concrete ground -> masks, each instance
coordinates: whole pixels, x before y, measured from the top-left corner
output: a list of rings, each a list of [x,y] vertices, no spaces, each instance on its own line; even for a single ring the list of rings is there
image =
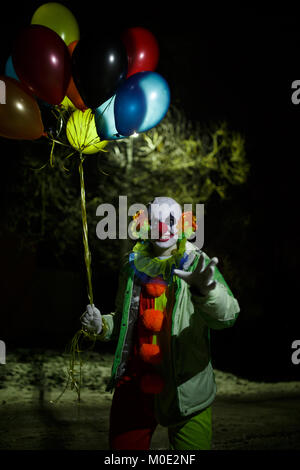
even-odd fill
[[[79,405],[74,390],[67,390],[57,403],[52,403],[59,395],[64,387],[64,377],[60,375],[60,366],[65,363],[65,358],[53,355],[36,355],[33,360],[29,360],[30,355],[25,356],[12,355],[8,357],[6,365],[0,365],[0,450],[108,450],[108,436],[109,416],[112,394],[105,392],[105,384],[108,379],[112,359],[109,355],[104,357],[92,356],[84,366],[84,386],[81,392],[81,401]],[[215,371],[218,393],[212,408],[213,412],[213,450],[300,450],[300,382],[268,384],[251,382],[220,371]],[[151,449],[168,449],[167,429],[158,425],[152,440]]]

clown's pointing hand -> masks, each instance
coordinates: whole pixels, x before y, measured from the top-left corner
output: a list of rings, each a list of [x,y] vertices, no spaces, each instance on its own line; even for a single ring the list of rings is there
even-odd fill
[[[188,272],[181,270],[175,269],[174,272],[177,276],[185,281],[192,287],[193,287],[199,291],[201,295],[206,296],[210,291],[216,287],[216,281],[212,281],[214,274],[216,264],[217,266],[218,260],[216,257],[212,258],[208,265],[205,268],[205,259],[203,254],[201,254],[197,266],[193,272]]]

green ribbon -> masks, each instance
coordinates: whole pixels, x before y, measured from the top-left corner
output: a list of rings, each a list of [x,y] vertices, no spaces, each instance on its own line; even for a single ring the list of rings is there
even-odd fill
[[[87,286],[89,302],[91,304],[93,304],[92,275],[91,270],[91,253],[89,248],[88,239],[88,229],[86,209],[85,187],[84,180],[83,163],[84,159],[80,151],[79,173],[80,177],[80,186],[81,204],[82,224],[83,234],[84,256],[86,268],[87,276]]]

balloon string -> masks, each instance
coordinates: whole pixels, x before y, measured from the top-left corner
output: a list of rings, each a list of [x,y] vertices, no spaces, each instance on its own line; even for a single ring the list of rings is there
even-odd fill
[[[81,399],[80,394],[81,393],[82,377],[82,370],[83,362],[81,356],[81,352],[83,352],[80,346],[80,340],[87,336],[91,338],[86,332],[81,329],[76,332],[71,342],[69,350],[70,358],[68,372],[68,379],[64,389],[56,399],[52,403],[57,403],[57,402],[65,392],[71,383],[71,388],[75,389],[78,397],[78,403]],[[88,230],[86,208],[85,187],[84,180],[83,165],[84,157],[82,156],[82,152],[79,152],[80,161],[79,162],[80,187],[83,236],[84,254],[87,276],[87,283],[89,303],[93,305],[93,297],[91,273],[91,255],[88,242]],[[77,378],[78,374],[76,371],[76,364],[79,360],[79,378]]]
[[[84,182],[83,165],[83,159],[81,151],[80,154],[79,170],[80,178],[80,182],[81,204],[82,222],[83,230],[83,234],[84,256],[87,274],[87,283],[89,303],[93,305],[92,277],[91,272],[91,254],[89,249],[88,238],[88,230],[86,209],[85,188]]]

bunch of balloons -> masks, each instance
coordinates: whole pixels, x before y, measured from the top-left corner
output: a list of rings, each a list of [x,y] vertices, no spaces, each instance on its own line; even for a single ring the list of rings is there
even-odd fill
[[[159,51],[157,41],[151,32],[141,27],[128,28],[120,35],[98,31],[81,38],[77,21],[71,11],[62,4],[51,2],[42,5],[35,12],[29,25],[20,31],[14,43],[12,53],[6,62],[5,75],[0,76],[1,94],[4,86],[5,92],[5,104],[0,104],[0,135],[7,138],[35,140],[45,135],[53,142],[49,160],[52,167],[54,146],[57,142],[72,148],[73,153],[79,156],[80,191],[83,241],[89,303],[93,304],[92,274],[91,269],[91,254],[89,249],[83,165],[86,155],[102,151],[108,140],[122,139],[136,133],[144,132],[156,126],[164,117],[170,104],[170,91],[166,80],[155,71],[158,63]],[[69,377],[78,392],[78,399],[80,399],[80,386],[76,382],[74,371],[74,356],[81,351],[78,345],[80,337],[87,334],[81,330],[72,339],[73,354],[69,369]],[[65,124],[66,137],[64,142],[57,140]]]
[[[170,89],[165,79],[154,71],[158,63],[159,51],[157,41],[151,32],[141,27],[128,28],[119,35],[98,31],[81,38],[77,21],[71,11],[62,4],[51,2],[40,6],[35,12],[29,25],[21,30],[15,40],[11,56],[7,60],[4,76],[0,76],[6,90],[6,104],[0,104],[0,135],[14,139],[37,139],[49,131],[47,120],[42,118],[50,109],[67,107],[77,114],[70,117],[66,127],[69,144],[81,153],[99,152],[99,141],[121,139],[136,133],[144,132],[156,126],[164,117],[170,104]],[[92,136],[92,146],[85,136]],[[84,118],[80,115],[89,110],[88,116]]]
[[[106,94],[106,101],[104,101],[105,95],[102,95],[102,99],[94,102],[97,106],[95,112],[95,118],[98,135],[103,139],[111,140],[126,137],[136,133],[145,132],[154,127],[163,119],[170,105],[170,90],[167,82],[162,76],[154,71],[158,63],[159,51],[157,41],[151,32],[140,27],[126,29],[121,36],[121,47],[123,51],[123,65],[121,78],[115,88],[115,92]],[[111,60],[109,54],[107,60]],[[126,55],[127,57],[127,68],[126,65]]]
[[[60,104],[66,95],[71,78],[71,57],[68,48],[68,43],[79,39],[79,28],[76,20],[70,10],[58,3],[48,3],[38,8],[32,18],[30,25],[20,30],[14,42],[11,56],[8,58],[5,69],[5,75],[0,77],[4,84],[6,95],[5,104],[0,104],[0,135],[14,139],[26,139],[30,140],[37,139],[46,133],[47,128],[42,118],[44,110]]]

